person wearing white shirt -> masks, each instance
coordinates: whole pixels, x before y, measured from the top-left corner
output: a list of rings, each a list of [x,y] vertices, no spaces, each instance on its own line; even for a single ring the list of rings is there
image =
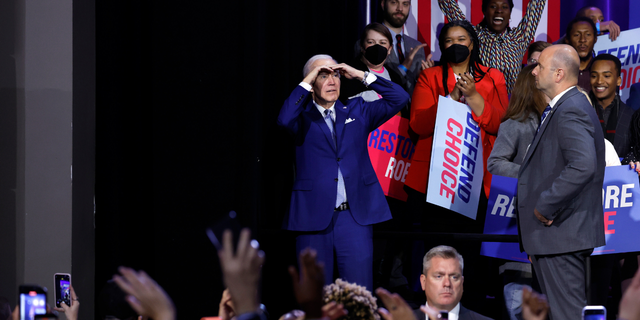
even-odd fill
[[[463,286],[464,278],[463,273],[464,261],[462,256],[453,247],[441,245],[433,248],[427,252],[423,259],[423,273],[420,277],[421,287],[425,291],[427,302],[427,306],[436,310],[448,312],[448,319],[459,320],[484,320],[491,319],[463,307],[460,303],[463,292]],[[429,320],[427,316],[419,310],[414,311],[417,318]]]

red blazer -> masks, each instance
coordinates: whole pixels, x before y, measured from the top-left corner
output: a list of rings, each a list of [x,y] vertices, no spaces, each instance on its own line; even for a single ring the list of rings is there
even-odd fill
[[[433,137],[436,118],[438,97],[446,95],[442,84],[442,67],[438,66],[424,70],[419,77],[412,96],[410,126],[413,131],[419,135],[419,139],[405,183],[408,186],[422,193],[426,193],[431,156]],[[484,175],[483,183],[486,195],[488,196],[491,184],[491,175],[487,169],[487,160],[492,150],[502,118],[506,111],[508,104],[508,97],[506,85],[503,74],[498,69],[481,66],[481,70],[487,72],[483,79],[476,83],[476,89],[484,99],[485,105],[482,115],[478,117],[472,112],[473,118],[480,125],[483,147]],[[449,92],[453,91],[456,82],[453,70],[449,67],[448,83]]]

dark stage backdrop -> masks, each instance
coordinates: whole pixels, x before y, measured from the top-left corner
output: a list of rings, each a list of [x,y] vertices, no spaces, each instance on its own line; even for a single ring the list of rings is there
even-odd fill
[[[263,301],[275,317],[295,307],[285,266],[296,263],[291,235],[278,231],[288,203],[293,174],[291,140],[275,125],[278,111],[291,90],[301,81],[304,62],[315,53],[328,53],[342,62],[349,59],[364,17],[358,10],[361,1],[351,0],[266,2],[262,1],[153,1],[143,5],[137,2],[96,0],[97,97],[96,110],[96,290],[100,290],[121,264],[145,270],[161,284],[175,301],[180,319],[194,319],[216,315],[223,286],[215,250],[205,237],[204,228],[229,210],[236,210],[245,224],[253,229],[267,256],[264,268]]]

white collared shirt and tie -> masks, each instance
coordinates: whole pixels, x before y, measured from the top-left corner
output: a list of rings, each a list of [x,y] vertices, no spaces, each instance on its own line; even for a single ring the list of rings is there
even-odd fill
[[[318,104],[312,99],[314,105],[321,114],[325,121],[332,135],[336,149],[337,151],[337,145],[335,129],[336,114],[335,109],[335,102],[331,107],[326,109]],[[338,168],[338,175],[337,194],[336,199],[335,208],[338,208],[342,203],[346,203],[348,201],[343,176],[339,167]],[[370,72],[365,80],[367,86],[376,80],[378,78]],[[309,91],[312,89],[311,85],[302,81],[299,85]],[[328,115],[325,113],[328,109]]]
[[[451,320],[457,320],[459,319],[460,307],[460,303],[458,303],[448,314],[448,319]],[[427,317],[429,316],[425,314],[425,320],[431,320]],[[426,306],[430,308],[428,304],[427,302]]]

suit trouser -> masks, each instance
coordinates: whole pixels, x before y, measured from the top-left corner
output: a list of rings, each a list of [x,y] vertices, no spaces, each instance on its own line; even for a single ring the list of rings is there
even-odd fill
[[[594,251],[590,249],[570,253],[551,255],[539,255],[531,256],[532,262],[534,268],[542,291],[547,297],[550,308],[549,318],[552,320],[564,320],[581,319],[582,308],[587,304],[586,291],[586,258]]]
[[[296,236],[296,250],[298,254],[308,246],[318,251],[317,259],[324,263],[325,283],[328,284],[334,281],[333,269],[336,263],[340,279],[363,286],[372,292],[373,288],[373,242],[372,238],[373,230],[371,225],[364,226],[357,223],[348,209],[343,211],[334,211],[332,220],[329,226],[324,230],[316,232],[306,232]]]

